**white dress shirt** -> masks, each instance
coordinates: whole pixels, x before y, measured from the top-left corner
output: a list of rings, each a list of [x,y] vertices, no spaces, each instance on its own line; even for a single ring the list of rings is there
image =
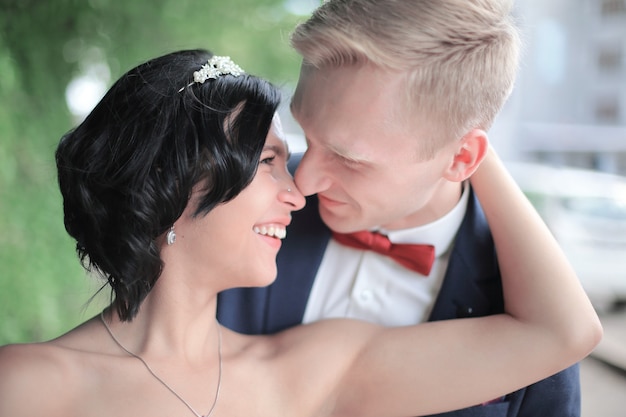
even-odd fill
[[[435,261],[428,277],[405,268],[389,257],[370,251],[359,250],[342,245],[331,239],[327,247],[314,282],[302,322],[308,323],[325,318],[356,318],[388,326],[412,325],[427,320],[443,280],[455,237],[465,215],[469,196],[469,186],[465,183],[461,198],[455,207],[443,217],[431,223],[413,228],[393,231],[379,230],[380,233],[387,235],[392,243],[420,243],[435,245]]]

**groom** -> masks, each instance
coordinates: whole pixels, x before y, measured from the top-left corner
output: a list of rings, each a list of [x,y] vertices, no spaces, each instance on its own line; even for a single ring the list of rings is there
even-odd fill
[[[483,316],[503,312],[502,286],[492,239],[481,208],[467,180],[477,168],[488,149],[487,131],[512,89],[518,63],[519,36],[512,19],[508,0],[329,0],[293,32],[292,45],[304,57],[300,77],[291,105],[291,111],[306,133],[307,151],[292,163],[298,188],[309,197],[305,209],[295,213],[278,260],[278,278],[269,288],[232,290],[221,294],[217,313],[222,324],[247,334],[273,333],[294,325],[332,317],[360,318],[392,327],[427,321]],[[580,415],[579,375],[576,366],[529,387],[477,406],[444,414],[450,416],[576,417]]]

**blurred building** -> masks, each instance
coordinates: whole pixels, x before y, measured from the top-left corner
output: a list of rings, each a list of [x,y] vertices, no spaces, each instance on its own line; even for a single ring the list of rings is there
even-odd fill
[[[501,132],[513,140],[507,140],[508,157],[622,174],[626,174],[626,0],[523,0],[516,3],[524,33],[526,46],[516,88],[507,109],[508,131]]]

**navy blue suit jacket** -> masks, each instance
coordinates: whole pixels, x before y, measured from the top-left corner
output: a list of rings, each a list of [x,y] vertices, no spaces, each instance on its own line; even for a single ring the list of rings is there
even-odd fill
[[[305,208],[293,214],[293,221],[277,257],[278,275],[274,284],[264,288],[245,288],[228,290],[218,295],[218,318],[222,324],[234,330],[248,334],[267,334],[274,333],[301,323],[308,298],[313,282],[331,234],[318,215],[316,197],[309,197]],[[489,315],[503,312],[503,297],[499,270],[493,241],[481,207],[472,192],[465,217],[457,236],[443,283],[430,317],[430,321]],[[459,417],[580,417],[580,389],[578,364],[551,377],[508,395],[504,401],[484,406],[478,406],[441,414],[437,416]]]

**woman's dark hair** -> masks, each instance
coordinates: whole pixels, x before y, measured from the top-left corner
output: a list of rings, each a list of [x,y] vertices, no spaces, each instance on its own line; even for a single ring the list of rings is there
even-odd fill
[[[157,238],[167,231],[181,215],[188,203],[194,186],[201,182],[204,187],[195,215],[204,215],[217,205],[233,198],[249,184],[256,172],[261,152],[280,98],[279,90],[267,81],[250,75],[224,75],[198,83],[193,82],[193,74],[213,56],[207,50],[186,50],[168,54],[148,61],[130,70],[119,79],[82,123],[62,137],[56,152],[59,184],[63,199],[65,229],[76,241],[76,249],[82,264],[87,270],[96,269],[106,277],[115,295],[113,304],[121,319],[129,322],[137,313],[140,305],[159,277],[163,267]]]

